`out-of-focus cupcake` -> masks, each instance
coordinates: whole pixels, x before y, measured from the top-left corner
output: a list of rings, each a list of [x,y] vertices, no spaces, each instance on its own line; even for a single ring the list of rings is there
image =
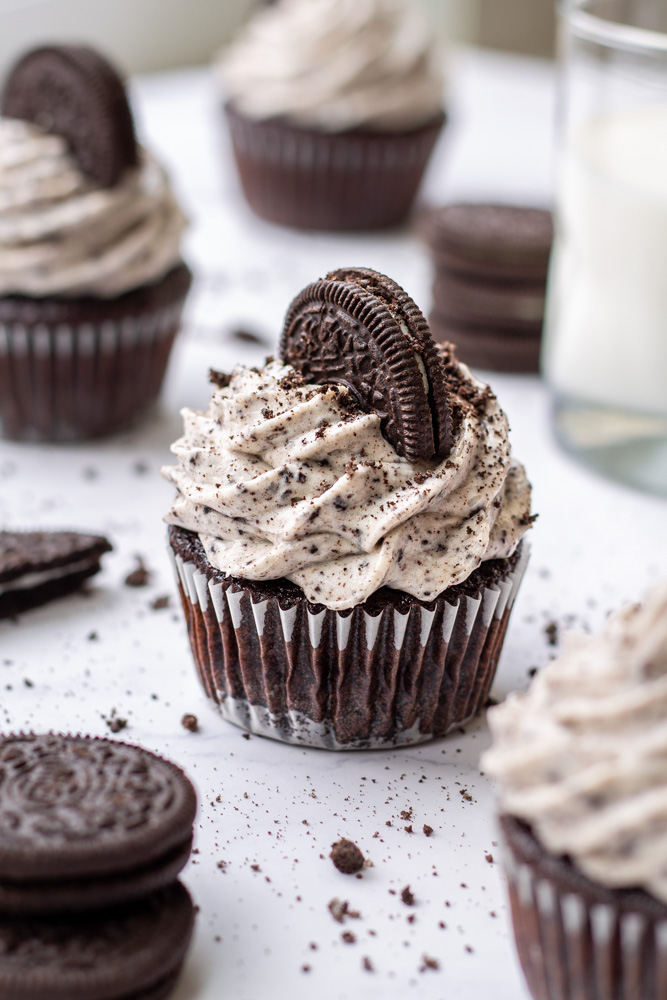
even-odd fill
[[[172,446],[179,463],[162,471],[178,490],[167,519],[195,663],[203,686],[226,718],[257,733],[288,741],[335,749],[392,746],[429,740],[474,716],[486,702],[527,555],[520,539],[530,525],[530,491],[523,468],[510,457],[507,421],[494,395],[446,350],[439,353],[415,304],[393,281],[364,269],[345,269],[303,290],[288,312],[281,347],[283,362],[270,360],[259,370],[238,366],[230,376],[214,375],[215,389],[207,412],[184,411],[185,435]]]
[[[525,695],[514,694],[488,714],[495,745],[482,759],[483,767],[498,779],[511,907],[518,952],[530,990],[537,1000],[662,1000],[667,991],[667,582],[648,594],[644,604],[627,607],[609,620],[601,636],[570,637],[561,657],[543,668]]]
[[[180,238],[185,222],[162,167],[136,143],[131,113],[121,79],[101,55],[84,46],[49,46],[29,52],[11,70],[2,94],[0,125],[0,417],[5,438],[64,441],[102,436],[129,426],[150,409],[157,399],[192,276],[180,256]]]
[[[220,57],[219,68],[235,157],[246,198],[255,213],[273,222],[296,227],[330,230],[357,230],[387,227],[401,223],[409,214],[427,162],[444,121],[442,59],[429,27],[414,0],[281,0],[255,14],[235,43]]]

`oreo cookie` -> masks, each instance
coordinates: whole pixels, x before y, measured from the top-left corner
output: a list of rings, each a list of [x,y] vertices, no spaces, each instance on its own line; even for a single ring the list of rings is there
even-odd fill
[[[41,915],[97,909],[140,899],[174,882],[190,855],[196,803],[195,791],[185,774],[175,765],[139,747],[100,738],[52,734],[23,734],[0,737],[0,912]]]
[[[386,276],[365,268],[341,268],[305,288],[289,307],[279,348],[280,357],[313,383],[341,383],[347,386],[361,405],[380,416],[382,432],[398,453],[413,462],[445,457],[451,448],[451,418],[444,365],[425,318],[415,303],[400,286]]]
[[[433,289],[433,311],[430,317],[431,328],[437,339],[452,341],[457,347],[461,360],[476,367],[513,372],[536,372],[538,368],[548,266],[553,230],[551,214],[544,210],[518,206],[487,204],[455,204],[431,211],[422,220],[422,234],[430,246],[435,270]]]
[[[0,101],[1,115],[32,122],[46,131],[63,137],[81,170],[100,188],[114,187],[126,170],[138,165],[138,151],[132,116],[123,82],[109,62],[91,47],[74,45],[53,45],[37,48],[27,53],[14,65],[6,81]]]
[[[10,617],[74,591],[101,569],[100,561],[103,554],[113,548],[106,537],[67,531],[0,531],[0,618]]]
[[[194,921],[194,908],[187,890],[178,882],[144,900],[111,910],[92,913],[59,915],[57,919],[47,920],[41,917],[16,917],[0,916],[0,995],[3,1000],[151,1000],[162,1000],[170,994],[176,982],[191,938]]]

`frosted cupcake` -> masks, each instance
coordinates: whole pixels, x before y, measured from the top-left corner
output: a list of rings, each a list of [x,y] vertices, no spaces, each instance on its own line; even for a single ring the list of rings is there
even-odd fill
[[[258,733],[291,742],[337,749],[402,745],[430,739],[475,715],[486,701],[527,554],[520,541],[530,524],[530,490],[522,467],[511,458],[506,419],[490,389],[472,377],[450,352],[439,353],[415,304],[392,280],[363,269],[344,269],[303,290],[288,311],[279,360],[256,370],[238,366],[230,376],[213,375],[215,386],[207,412],[184,411],[185,434],[173,447],[178,463],[162,471],[178,491],[167,518],[195,663],[206,692],[229,720]]]
[[[483,767],[499,781],[501,824],[506,844],[506,863],[517,948],[528,984],[536,1000],[576,997],[580,1000],[659,1000],[667,988],[667,676],[667,583],[649,593],[643,606],[629,606],[611,618],[600,636],[570,637],[561,657],[543,668],[525,695],[513,695],[488,714],[495,744],[483,759]]]
[[[427,24],[413,0],[281,0],[256,14],[232,47],[220,59],[219,70],[237,166],[247,200],[257,215],[284,225],[331,230],[363,230],[397,225],[408,216],[428,159],[444,121],[442,60]]]
[[[9,75],[2,94],[0,125],[0,416],[4,436],[17,439],[65,441],[102,436],[129,426],[150,409],[158,395],[192,275],[180,257],[180,238],[185,222],[163,170],[148,152],[137,145],[123,84],[107,61],[91,49],[77,46],[54,46],[34,50],[20,60]]]

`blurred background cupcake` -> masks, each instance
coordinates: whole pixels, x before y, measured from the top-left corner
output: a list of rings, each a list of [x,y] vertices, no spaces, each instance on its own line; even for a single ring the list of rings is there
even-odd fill
[[[415,0],[281,0],[256,12],[232,46],[221,55],[218,68],[237,166],[246,198],[254,211],[265,219],[289,226],[329,230],[367,230],[400,224],[409,214],[429,157],[444,122],[442,56],[420,6]]]
[[[535,1000],[612,1000],[658,1000],[666,995],[665,930],[667,926],[667,721],[667,582],[648,593],[644,604],[626,607],[610,619],[600,636],[571,636],[560,658],[543,667],[527,694],[515,694],[488,714],[495,744],[482,760],[482,767],[497,778],[500,788],[501,827],[506,849],[505,859],[516,944],[526,980]]]
[[[34,49],[17,62],[10,72],[2,94],[0,125],[0,414],[3,436],[21,440],[64,441],[100,437],[131,425],[151,408],[158,396],[192,275],[180,257],[180,238],[185,222],[163,170],[136,142],[132,117],[123,84],[111,65],[95,49],[64,45]]]

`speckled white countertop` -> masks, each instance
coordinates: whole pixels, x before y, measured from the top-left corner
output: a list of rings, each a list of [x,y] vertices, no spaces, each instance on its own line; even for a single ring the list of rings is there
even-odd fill
[[[180,428],[179,406],[206,404],[208,367],[227,369],[236,361],[256,363],[275,346],[285,308],[298,290],[333,267],[354,264],[374,267],[398,279],[426,310],[429,304],[429,264],[410,231],[381,236],[312,236],[278,230],[252,218],[241,199],[207,73],[194,71],[136,80],[134,95],[142,134],[167,163],[193,224],[185,249],[198,275],[185,332],[175,351],[160,412],[143,429],[99,444],[81,447],[41,447],[0,443],[0,524],[11,527],[83,527],[108,534],[116,547],[88,595],[76,595],[0,625],[0,726],[5,730],[56,728],[108,735],[106,720],[114,711],[129,723],[121,737],[166,754],[185,767],[198,787],[197,852],[184,876],[201,909],[193,948],[174,1000],[363,1000],[413,997],[434,1000],[521,1000],[527,996],[514,955],[493,819],[493,790],[477,764],[489,737],[483,719],[445,740],[408,750],[335,754],[286,746],[243,734],[220,719],[203,695],[195,676],[167,556],[161,515],[170,503],[170,489],[157,475]],[[518,599],[493,693],[497,699],[528,682],[529,671],[554,655],[544,628],[550,622],[597,628],[611,608],[641,595],[646,585],[666,573],[667,505],[588,474],[556,449],[551,436],[547,395],[537,378],[492,376],[493,385],[511,419],[513,448],[530,472],[539,519],[532,534],[532,561]],[[547,65],[482,53],[462,53],[452,64],[452,117],[429,171],[425,192],[431,199],[503,197],[526,203],[549,203],[553,72]],[[360,879],[340,875],[328,858],[330,844],[342,834],[356,841],[373,863]],[[149,587],[132,590],[122,583],[139,553],[153,573]],[[333,920],[326,905],[337,896],[362,915],[341,925]],[[198,715],[201,732],[191,735],[179,725],[184,711]],[[240,326],[266,339],[265,347],[231,336]],[[417,902],[413,908],[402,903],[399,891],[409,883]],[[151,610],[154,598],[171,594],[171,608]],[[375,971],[361,968],[367,956]]]

